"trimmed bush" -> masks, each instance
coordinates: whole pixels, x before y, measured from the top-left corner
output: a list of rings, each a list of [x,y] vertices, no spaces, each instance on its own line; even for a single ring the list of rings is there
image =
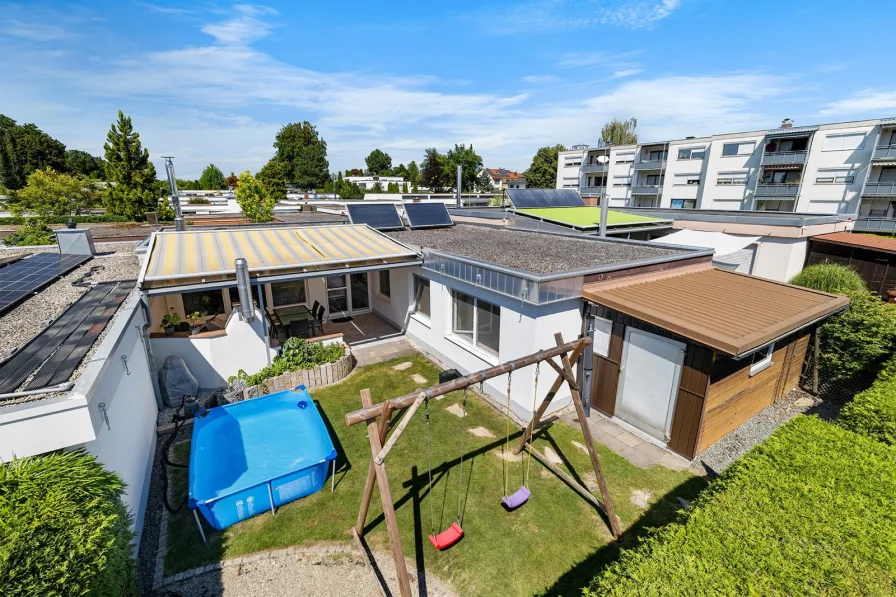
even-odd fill
[[[229,384],[238,379],[245,380],[247,386],[257,385],[270,378],[276,377],[287,372],[309,369],[315,366],[334,362],[345,355],[345,346],[340,343],[333,343],[325,345],[321,342],[308,342],[304,339],[293,337],[286,341],[280,353],[273,361],[271,365],[267,366],[255,374],[249,375],[240,370],[238,375],[228,379]]]
[[[106,471],[93,456],[81,451],[48,454],[16,460],[0,466],[0,595],[11,597],[46,595],[114,597],[136,595],[131,543],[130,519],[121,500],[124,485],[118,475]]]
[[[838,596],[843,595],[890,596],[896,594],[896,554],[892,538],[896,537],[896,505],[891,497],[896,494],[896,450],[810,416],[798,416],[737,462],[703,492],[681,519],[662,528],[633,550],[624,551],[620,559],[599,574],[583,592],[588,597],[646,595],[693,596],[714,595],[737,596]]]
[[[852,431],[891,445],[896,445],[896,357],[884,364],[874,384],[868,389],[855,396],[853,400],[843,408],[837,421],[839,425]]]
[[[20,229],[10,234],[3,239],[4,244],[8,246],[28,246],[51,245],[56,243],[56,239],[54,231],[49,228],[43,220],[37,219],[30,219]]]
[[[90,216],[52,216],[42,219],[48,224],[64,224],[73,219],[77,224],[103,224],[121,222],[132,222],[134,221],[123,216],[116,216],[109,214],[104,215]],[[34,216],[7,216],[0,218],[0,224],[7,224],[11,226],[20,226],[38,218]]]
[[[846,266],[832,263],[823,263],[809,266],[805,268],[791,280],[791,284],[831,293],[848,295],[849,293],[867,290],[866,284],[856,271]]]

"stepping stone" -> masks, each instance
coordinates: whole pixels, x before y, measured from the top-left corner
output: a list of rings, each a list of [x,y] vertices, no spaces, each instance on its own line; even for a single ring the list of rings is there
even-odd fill
[[[592,472],[587,472],[582,475],[582,479],[584,483],[585,487],[591,490],[595,490],[599,489],[595,474]]]
[[[807,397],[803,397],[798,399],[794,402],[794,406],[801,408],[807,408],[813,406],[816,402],[811,398]]]
[[[416,383],[420,384],[424,384],[428,383],[428,379],[424,377],[419,374],[415,373],[411,375],[412,380]]]
[[[557,453],[550,447],[545,447],[544,452],[545,458],[552,464],[556,465],[563,464],[563,461]]]
[[[496,436],[486,428],[481,426],[469,429],[468,428],[468,432],[478,437],[493,438]]]
[[[586,454],[588,454],[588,452],[587,447],[582,443],[574,440],[571,442],[573,446],[577,448],[581,451]]]
[[[632,489],[630,499],[631,503],[640,508],[645,509],[649,506],[650,500],[652,496],[651,492],[636,489]]]
[[[458,417],[464,417],[465,415],[463,409],[460,405],[456,404],[452,404],[451,406],[447,407],[446,411]]]
[[[499,449],[491,452],[498,458],[513,462],[518,462],[522,460],[522,453],[515,455],[513,454],[512,449],[508,449],[506,453]]]
[[[406,361],[408,362],[403,362],[393,366],[392,365],[392,369],[398,371],[403,371],[413,366],[412,362]]]

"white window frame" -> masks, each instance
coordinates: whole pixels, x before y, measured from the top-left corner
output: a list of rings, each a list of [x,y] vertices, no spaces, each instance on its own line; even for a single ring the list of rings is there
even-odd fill
[[[669,206],[673,209],[696,209],[696,199],[672,199]],[[674,206],[675,202],[680,202],[683,204],[680,206]],[[694,204],[689,207],[686,204],[690,203]]]
[[[631,186],[632,182],[632,176],[613,176],[614,183],[613,181],[613,186]]]
[[[822,151],[826,152],[831,151],[854,151],[863,150],[866,136],[866,132],[851,132],[849,133],[842,133],[826,134],[822,148]],[[847,138],[861,137],[861,141],[857,146],[853,147],[845,144]]]
[[[831,168],[827,169],[818,169],[815,184],[852,184],[855,180],[855,172],[847,168]]]
[[[635,158],[635,152],[634,151],[630,152],[621,152],[616,154],[616,158],[614,163],[620,164],[627,163],[633,163]]]
[[[746,185],[749,178],[749,171],[729,171],[727,172],[719,172],[717,175],[716,186],[731,186]],[[742,176],[744,180],[740,180]]]
[[[459,344],[480,354],[488,360],[493,361],[497,359],[499,355],[500,345],[500,332],[501,306],[493,302],[480,299],[474,295],[452,289],[451,292],[450,318],[449,327],[450,333],[449,338]],[[479,340],[479,303],[481,301],[498,308],[498,352],[485,345],[480,345]],[[473,337],[472,341],[465,337],[454,332],[456,319],[456,302],[458,294],[463,294],[473,299],[473,312],[472,331]]]
[[[389,269],[385,269],[377,271],[377,293],[378,297],[387,301],[391,301],[391,274]],[[386,292],[383,292],[383,286],[382,282],[384,273],[386,277],[388,288],[386,288]]]
[[[700,184],[700,173],[683,173],[681,174],[674,174],[673,183],[674,186],[695,186]]]
[[[753,376],[768,368],[773,364],[772,359],[774,354],[775,342],[773,342],[765,347],[759,349],[751,355],[750,376]],[[760,356],[765,350],[767,353],[757,360],[757,356]]]
[[[723,145],[721,157],[741,157],[750,155],[755,151],[756,141],[731,141],[733,142],[724,143]],[[725,154],[725,147],[726,147],[732,145],[737,145],[737,153],[733,154]],[[741,149],[745,146],[749,146],[749,151],[744,151]]]
[[[432,305],[432,281],[424,276],[417,274],[411,274],[411,283],[410,287],[411,291],[411,297],[412,315],[422,321],[424,324],[429,325],[431,321]],[[428,282],[427,291],[429,295],[429,307],[430,313],[428,314],[418,311],[417,307],[418,305],[416,293],[417,283],[418,279]]]
[[[705,159],[706,146],[700,147],[690,147],[678,148],[677,160],[701,160]],[[682,152],[688,152],[687,157],[682,157]],[[700,156],[694,156],[693,153],[700,153]]]

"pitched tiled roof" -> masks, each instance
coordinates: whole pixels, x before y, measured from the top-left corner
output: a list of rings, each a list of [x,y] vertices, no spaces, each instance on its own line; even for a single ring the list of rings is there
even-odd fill
[[[502,168],[488,168],[487,171],[490,177],[494,179],[505,179],[509,180],[518,179],[524,178],[524,175],[520,173]]]

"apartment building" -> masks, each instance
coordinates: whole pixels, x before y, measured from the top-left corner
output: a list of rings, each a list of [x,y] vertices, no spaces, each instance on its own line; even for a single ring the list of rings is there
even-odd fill
[[[883,230],[891,220],[896,225],[896,118],[796,127],[788,119],[777,129],[713,135],[630,145],[592,147],[579,145],[559,154],[556,188],[577,188],[587,204],[597,205],[604,196],[611,207],[642,207],[725,210],[775,211],[842,215],[881,221],[878,225]]]

